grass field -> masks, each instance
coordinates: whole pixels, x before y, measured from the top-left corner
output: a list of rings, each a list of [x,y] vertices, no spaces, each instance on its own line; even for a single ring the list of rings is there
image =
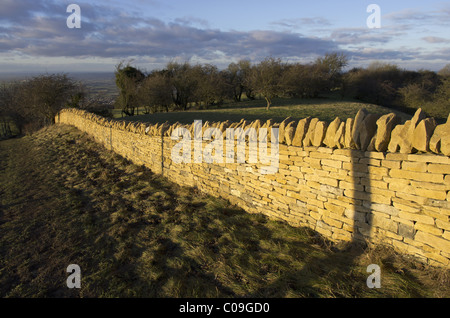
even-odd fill
[[[342,120],[349,118],[354,118],[360,109],[364,108],[371,113],[378,114],[385,114],[393,112],[399,115],[403,121],[409,120],[412,116],[392,109],[376,105],[356,102],[352,101],[341,101],[333,98],[313,99],[306,100],[289,98],[289,99],[278,98],[274,100],[273,106],[267,111],[264,100],[256,100],[237,103],[226,103],[221,107],[205,110],[191,110],[183,112],[179,112],[159,113],[127,117],[122,118],[125,120],[155,123],[168,122],[172,123],[179,122],[185,124],[191,124],[194,120],[213,121],[222,121],[229,120],[233,122],[238,122],[242,119],[253,121],[257,119],[264,120],[272,119],[277,122],[281,122],[288,117],[296,119],[302,119],[309,116],[318,118],[323,121],[332,122],[337,116]],[[121,110],[115,110],[115,117],[121,119]],[[140,112],[142,115],[143,108]]]
[[[312,231],[304,228],[294,228],[284,223],[272,221],[261,215],[248,214],[225,201],[204,195],[192,188],[184,188],[171,183],[143,167],[134,165],[95,143],[86,135],[69,126],[58,125],[46,128],[31,136],[0,141],[0,297],[278,297],[450,297],[449,271],[434,269],[401,257],[388,248],[364,249],[357,247],[335,246]],[[78,264],[81,269],[81,289],[67,289],[66,282],[68,275],[66,269],[69,264]],[[369,289],[366,284],[368,275],[366,271],[368,264],[379,264],[382,272],[380,289]]]

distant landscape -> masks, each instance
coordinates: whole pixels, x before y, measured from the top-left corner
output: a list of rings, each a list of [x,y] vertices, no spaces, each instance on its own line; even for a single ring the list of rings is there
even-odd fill
[[[100,97],[107,99],[112,99],[116,98],[118,94],[117,87],[115,81],[114,72],[95,72],[91,73],[83,72],[73,72],[71,73],[67,73],[67,75],[75,80],[83,83],[86,87],[88,92],[91,96]],[[0,83],[3,82],[18,81],[22,80],[36,76],[42,75],[42,73],[22,73],[0,73]]]

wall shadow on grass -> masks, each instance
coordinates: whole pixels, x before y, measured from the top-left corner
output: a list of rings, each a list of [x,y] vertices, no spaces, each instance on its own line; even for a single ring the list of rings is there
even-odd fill
[[[356,288],[357,293],[361,294],[365,288],[368,288],[366,284],[366,277],[352,274],[356,261],[365,251],[366,246],[363,235],[361,234],[360,229],[362,227],[366,233],[370,233],[372,221],[371,206],[370,196],[365,202],[365,208],[359,206],[354,210],[353,227],[353,234],[350,242],[339,244],[339,248],[334,247],[332,243],[326,238],[316,233],[317,238],[316,242],[312,242],[320,245],[326,252],[326,256],[316,257],[310,254],[306,258],[304,267],[299,271],[290,271],[283,273],[278,280],[250,295],[252,297],[271,297],[277,290],[283,286],[289,285],[303,297],[310,298],[333,297],[354,297]],[[356,171],[362,169],[354,169],[351,173],[355,190],[360,187],[361,181],[361,177],[367,177],[364,173]],[[351,160],[352,164],[357,164],[361,156],[361,152],[357,150],[351,150]],[[330,286],[328,291],[324,292],[325,277],[328,281],[339,282],[342,284],[334,289]],[[366,187],[370,190],[370,182]],[[346,192],[349,193],[354,193],[355,198],[357,192]],[[355,203],[359,199],[355,199]]]

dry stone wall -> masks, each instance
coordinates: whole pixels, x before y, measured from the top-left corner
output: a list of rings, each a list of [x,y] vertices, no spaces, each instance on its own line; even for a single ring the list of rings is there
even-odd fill
[[[274,219],[284,220],[295,226],[307,226],[334,241],[356,241],[363,240],[378,244],[386,244],[405,254],[412,255],[428,263],[450,268],[450,117],[446,124],[436,125],[434,119],[426,118],[420,109],[411,120],[401,124],[395,113],[382,116],[370,114],[363,109],[354,117],[343,121],[338,118],[329,124],[316,118],[306,118],[298,121],[288,118],[281,123],[270,121],[204,123],[203,130],[213,127],[221,130],[225,137],[227,128],[264,128],[275,127],[279,129],[279,163],[277,172],[273,174],[261,174],[262,163],[249,163],[250,150],[248,144],[245,150],[246,163],[195,163],[194,143],[190,146],[192,163],[177,163],[172,160],[172,151],[179,142],[170,138],[175,128],[184,127],[194,135],[194,125],[166,124],[151,125],[110,120],[84,111],[68,109],[57,114],[56,122],[72,125],[94,137],[99,143],[136,163],[141,164],[179,184],[196,187],[208,194],[222,197],[252,213],[262,213]],[[211,142],[203,141],[201,145],[202,149]],[[234,144],[235,156],[239,150]],[[272,138],[269,133],[267,140]]]

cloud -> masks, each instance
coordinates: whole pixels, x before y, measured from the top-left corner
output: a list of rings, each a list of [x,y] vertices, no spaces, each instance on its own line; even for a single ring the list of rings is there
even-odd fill
[[[426,60],[437,60],[446,61],[447,64],[448,62],[448,56],[450,56],[450,48],[440,48],[442,49],[438,49],[432,52],[426,52],[421,54],[420,57],[421,59]]]
[[[362,61],[372,60],[403,61],[409,61],[414,60],[417,56],[417,52],[406,51],[398,50],[393,50],[378,48],[359,47],[352,50],[351,57],[352,59]]]
[[[425,42],[434,44],[435,43],[450,43],[450,39],[447,39],[439,37],[431,36],[426,36],[428,37],[424,37],[421,39],[425,41]]]
[[[197,25],[201,27],[208,28],[211,26],[207,20],[194,17],[190,16],[186,16],[184,17],[183,17],[175,19],[175,21],[176,23],[181,25],[192,26]]]
[[[450,24],[449,20],[450,16],[450,5],[445,5],[447,6],[443,6],[438,10],[420,11],[412,9],[406,9],[390,13],[383,16],[383,19],[386,19],[396,24],[411,24],[416,26],[431,25],[436,25],[447,26]]]
[[[340,28],[332,31],[329,38],[333,40],[342,45],[354,44],[371,43],[376,43],[381,44],[390,42],[395,35],[390,33],[388,29],[386,28],[379,30],[374,31],[373,29],[365,28]]]
[[[332,26],[331,22],[327,19],[322,17],[312,17],[310,18],[287,19],[283,19],[278,21],[271,22],[270,24],[274,26],[280,26],[285,28],[294,29],[298,29],[306,27],[323,27]]]
[[[211,57],[221,54],[231,58],[246,56],[262,58],[268,55],[279,56],[296,56],[313,53],[320,54],[337,49],[337,45],[332,41],[304,36],[298,33],[258,30],[248,32],[224,31],[208,28],[207,20],[185,17],[168,23],[158,19],[95,5],[80,3],[81,11],[81,29],[70,29],[66,27],[66,19],[69,15],[63,5],[46,4],[42,1],[32,1],[36,5],[30,7],[31,1],[23,1],[16,5],[13,1],[7,0],[7,12],[12,14],[0,19],[0,49],[4,52],[19,52],[24,55],[46,57],[74,57],[126,58],[130,56],[144,57],[149,56],[160,58],[165,57],[182,56],[188,59],[193,56],[201,57]],[[45,9],[45,14],[40,13]]]
[[[132,58],[139,61],[149,61],[156,64],[173,59],[201,61],[205,63],[217,64],[219,60],[224,64],[244,58],[257,62],[268,56],[287,58],[293,61],[307,61],[331,52],[341,52],[359,61],[367,60],[412,61],[414,56],[421,57],[422,50],[413,50],[409,48],[395,49],[395,42],[417,29],[416,22],[425,23],[449,23],[443,17],[449,17],[450,10],[422,12],[406,10],[389,14],[383,18],[390,22],[397,21],[389,25],[384,23],[382,28],[378,30],[364,28],[337,28],[325,17],[311,17],[295,19],[284,19],[270,23],[273,29],[245,31],[212,29],[208,21],[198,17],[182,16],[171,21],[164,21],[156,17],[147,16],[135,6],[127,9],[115,1],[111,1],[105,4],[77,2],[81,8],[81,29],[69,29],[66,25],[66,20],[70,13],[66,13],[66,6],[71,2],[35,0],[2,0],[2,9],[0,13],[0,56],[4,59],[15,55],[20,62],[25,56],[30,60],[60,61],[66,59],[81,61],[114,61]],[[428,43],[449,43],[446,38],[434,36],[426,36],[421,39]],[[153,2],[149,5],[168,5],[161,2]],[[436,51],[435,55],[440,57],[446,52]],[[430,50],[426,53],[431,57],[434,52]]]

